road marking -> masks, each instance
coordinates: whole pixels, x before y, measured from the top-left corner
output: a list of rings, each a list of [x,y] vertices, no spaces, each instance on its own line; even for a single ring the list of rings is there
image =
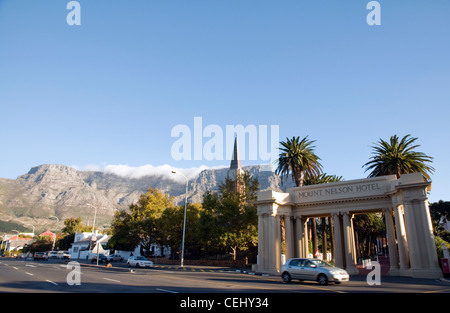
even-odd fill
[[[156,290],[170,293],[179,293],[179,292],[168,290],[157,288],[156,289]]]
[[[27,275],[34,276],[34,274],[27,272],[25,272]]]
[[[423,291],[423,293],[436,293],[449,292],[449,289],[442,289],[440,290],[435,290]]]
[[[24,265],[27,267],[31,267],[35,268],[38,266],[35,265],[28,264]]]
[[[13,266],[14,269],[17,270],[18,270],[18,268]]]
[[[116,282],[120,283],[120,281],[118,280],[106,278],[102,278],[105,280]]]
[[[48,282],[54,285],[58,285],[58,284],[49,280],[45,280]]]

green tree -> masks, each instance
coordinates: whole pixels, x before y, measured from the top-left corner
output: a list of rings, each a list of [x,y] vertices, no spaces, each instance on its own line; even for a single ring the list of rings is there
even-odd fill
[[[161,217],[158,221],[158,229],[160,230],[161,238],[159,244],[171,247],[172,257],[181,253],[184,218],[184,205],[181,206],[176,206],[165,209]],[[199,242],[199,224],[202,207],[199,203],[187,204],[186,215],[185,244],[185,258],[189,258],[189,251],[198,248]]]
[[[370,161],[363,165],[367,169],[364,171],[371,171],[368,177],[373,177],[387,175],[396,175],[398,179],[403,174],[413,173],[418,172],[428,179],[430,179],[429,174],[433,172],[434,168],[427,164],[432,162],[433,158],[421,152],[413,150],[421,146],[413,143],[419,138],[412,137],[408,134],[399,141],[399,137],[397,135],[391,136],[389,142],[385,141],[380,138],[379,142],[372,146],[373,151],[373,155]]]
[[[321,173],[323,174],[313,176],[307,175],[305,176],[304,181],[304,185],[312,185],[329,183],[338,182],[343,180],[342,176],[333,175],[329,175],[325,173]]]
[[[381,214],[377,213],[368,213],[362,214],[355,215],[353,222],[356,242],[356,247],[358,250],[358,255],[365,258],[368,258],[374,255],[376,251],[375,252],[376,241],[377,237],[384,237],[385,231],[385,225]]]
[[[293,180],[297,186],[303,186],[305,174],[311,177],[320,175],[322,172],[322,167],[319,162],[320,158],[314,153],[315,146],[312,145],[315,141],[308,140],[308,136],[300,140],[300,137],[294,137],[292,139],[286,138],[286,142],[281,141],[280,144],[281,145],[276,172],[279,175],[283,178],[291,175]]]
[[[161,234],[158,228],[158,221],[165,209],[173,206],[173,198],[165,194],[158,189],[149,188],[147,192],[141,195],[137,203],[130,205],[127,211],[116,212],[112,224],[111,230],[112,234],[111,239],[111,244],[115,249],[124,250],[132,250],[139,244],[145,254],[149,255],[151,243],[156,243],[160,241]]]
[[[51,250],[53,244],[53,240],[51,237],[45,236],[36,236],[34,241],[32,242],[29,250],[31,253],[38,252],[43,252]]]
[[[118,250],[131,251],[135,249],[138,245],[140,241],[138,235],[133,230],[132,221],[132,217],[130,213],[125,210],[120,211],[115,212],[111,226],[111,230],[112,234],[110,239],[108,242],[108,247]]]
[[[72,217],[64,220],[64,227],[61,232],[65,235],[73,235],[77,232],[91,231],[91,230],[88,226],[84,225],[81,221],[81,217],[77,217],[77,218]]]
[[[434,232],[435,236],[441,237],[445,242],[450,242],[450,232],[445,230],[441,225],[441,223],[447,223],[450,219],[450,202],[441,200],[435,203],[431,203],[429,207]]]
[[[73,242],[75,237],[75,233],[78,232],[89,231],[85,225],[81,223],[81,219],[80,217],[76,218],[72,217],[64,220],[64,228],[62,229],[62,233],[59,239],[57,239],[55,243],[55,247],[60,250],[68,250]]]
[[[202,244],[208,249],[215,247],[224,249],[232,255],[234,261],[238,251],[246,251],[252,247],[256,247],[257,241],[257,220],[256,207],[252,202],[256,200],[259,183],[257,179],[253,179],[246,170],[244,173],[237,178],[241,181],[237,184],[244,188],[236,188],[236,182],[227,177],[224,183],[219,184],[219,192],[215,194],[208,192],[204,195],[202,205],[204,209],[200,217],[200,228],[202,235]]]

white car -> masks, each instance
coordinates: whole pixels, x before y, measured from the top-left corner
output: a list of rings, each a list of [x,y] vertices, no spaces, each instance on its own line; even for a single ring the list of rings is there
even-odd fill
[[[133,266],[137,268],[140,267],[149,267],[149,268],[153,267],[153,262],[146,259],[145,257],[141,256],[130,256],[132,257],[128,258],[127,263],[128,267],[132,267]]]
[[[288,260],[282,267],[281,276],[283,281],[287,283],[291,281],[291,279],[299,279],[300,281],[307,280],[313,280],[318,282],[322,285],[326,285],[330,282],[340,283],[349,281],[349,274],[343,269],[334,267],[326,262],[316,259],[293,258]]]
[[[63,259],[67,260],[71,258],[71,255],[67,252],[69,251],[58,251],[57,254],[57,258],[59,259]]]
[[[121,255],[117,254],[112,254],[114,255],[109,255],[108,254],[107,259],[109,262],[113,262],[116,261],[121,262],[123,261],[123,257]]]

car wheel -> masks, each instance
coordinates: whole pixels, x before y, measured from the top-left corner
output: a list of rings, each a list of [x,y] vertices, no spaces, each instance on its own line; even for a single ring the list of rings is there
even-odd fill
[[[289,273],[288,272],[284,272],[282,275],[282,278],[283,282],[288,283],[291,281],[291,277]]]
[[[138,262],[137,264],[136,262],[136,268],[139,268],[140,267]]]
[[[328,280],[326,276],[327,275],[322,274],[318,276],[317,280],[320,285],[326,285],[328,284]]]

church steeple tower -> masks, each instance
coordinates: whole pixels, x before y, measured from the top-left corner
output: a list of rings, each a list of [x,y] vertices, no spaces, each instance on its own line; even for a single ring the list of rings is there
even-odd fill
[[[238,146],[237,140],[237,136],[236,134],[234,144],[234,148],[231,162],[230,166],[230,170],[242,169],[241,168],[241,162],[240,162]]]
[[[237,136],[235,136],[234,148],[232,157],[230,167],[228,171],[227,176],[234,181],[235,181],[236,191],[239,192],[241,191],[240,176],[241,178],[244,173],[244,171],[242,170],[238,147]]]

